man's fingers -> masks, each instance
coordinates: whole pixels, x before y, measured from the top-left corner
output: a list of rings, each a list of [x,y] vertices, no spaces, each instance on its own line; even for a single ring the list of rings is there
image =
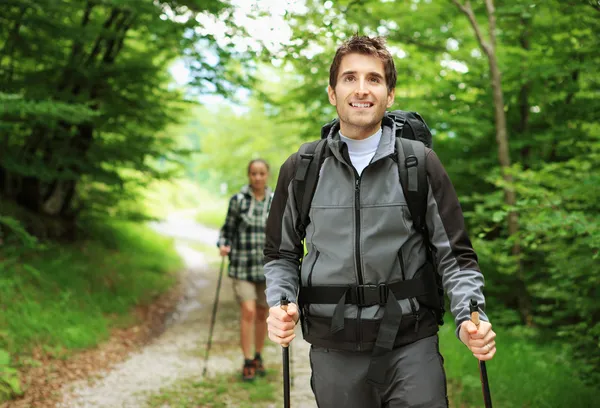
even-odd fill
[[[276,317],[277,316],[270,315],[267,319],[267,324],[269,328],[269,329],[274,328],[284,331],[289,330],[293,330],[295,326],[295,322],[290,317],[286,315],[287,317],[286,321],[284,321]]]
[[[487,342],[483,342],[479,341],[475,346],[472,341],[471,345],[471,350],[474,354],[483,355],[487,354],[490,352],[494,349],[495,349],[496,345],[495,341]]]
[[[296,304],[294,303],[289,303],[287,309],[287,313],[288,315],[293,317],[294,316],[298,313],[298,308]]]
[[[269,309],[269,317],[279,321],[291,321],[290,317],[285,310],[281,309],[279,306],[275,306]]]
[[[493,343],[496,337],[496,333],[494,331],[490,330],[485,336],[484,338],[478,339],[471,339],[469,343],[471,347],[482,347],[487,344]]]
[[[468,334],[471,341],[478,339],[484,339],[491,331],[491,324],[487,322],[481,322],[478,329],[473,323],[469,321],[464,323],[469,325],[467,329]],[[472,330],[474,326],[475,330]],[[472,324],[472,328],[470,325]]]
[[[494,343],[494,346],[490,346],[490,348],[489,352],[481,353],[473,353],[474,357],[481,361],[487,361],[492,359],[496,353],[497,350]]]
[[[496,333],[490,329],[485,336],[483,340],[486,344],[494,341],[496,337]]]
[[[274,331],[269,330],[268,337],[274,342],[281,345],[286,345],[290,343],[295,337],[295,334],[292,333],[291,335],[283,337],[278,336]]]
[[[295,333],[294,332],[294,324],[286,323],[287,324],[279,325],[269,324],[268,327],[269,332],[272,333],[278,337],[279,337],[283,338],[288,337]]]
[[[275,306],[270,308],[269,312],[270,316],[272,316],[276,319],[282,321],[288,322],[290,321],[294,321],[294,317],[298,314],[298,310],[296,305],[291,302],[288,306],[287,311],[282,309],[281,306]]]
[[[471,335],[477,332],[477,326],[471,321],[465,321],[463,324],[464,329]]]

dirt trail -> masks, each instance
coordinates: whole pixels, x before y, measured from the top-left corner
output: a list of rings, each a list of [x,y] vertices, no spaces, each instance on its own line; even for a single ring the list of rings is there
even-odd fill
[[[122,362],[101,373],[94,380],[79,381],[63,387],[64,399],[57,407],[64,408],[89,407],[93,408],[144,407],[148,397],[180,380],[200,378],[204,365],[204,356],[218,274],[214,264],[214,254],[206,254],[193,249],[193,243],[199,243],[215,246],[217,231],[206,228],[193,221],[194,211],[176,213],[164,221],[153,225],[157,231],[175,238],[177,250],[184,260],[186,268],[183,272],[184,294],[175,311],[168,319],[166,330],[149,344],[131,354]],[[208,365],[208,375],[236,372],[241,366],[241,357],[237,345],[237,313],[232,294],[229,280],[225,275],[222,283],[219,311],[214,331],[213,344]],[[310,368],[308,357],[308,344],[301,339],[301,332],[298,328],[298,338],[292,343],[291,354],[294,385],[292,389],[292,399],[294,407],[305,408],[315,408],[316,404],[309,384]],[[266,366],[274,368],[281,368],[281,349],[268,341],[264,354]]]

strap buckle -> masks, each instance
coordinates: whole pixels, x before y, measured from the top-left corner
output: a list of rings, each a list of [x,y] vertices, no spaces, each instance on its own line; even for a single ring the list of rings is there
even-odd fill
[[[387,303],[388,295],[388,289],[387,284],[382,283],[377,285],[359,285],[355,287],[356,304],[361,307],[366,307],[376,305],[384,305]]]
[[[305,179],[311,163],[315,155],[311,154],[307,154],[303,153],[299,155],[301,160],[297,168],[295,176],[295,180],[300,181],[304,181]]]
[[[411,155],[405,158],[405,165],[407,168],[416,167],[418,164],[418,160],[416,156],[415,155]]]

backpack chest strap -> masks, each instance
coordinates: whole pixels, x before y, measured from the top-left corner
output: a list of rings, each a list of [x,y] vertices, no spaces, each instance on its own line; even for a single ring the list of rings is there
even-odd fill
[[[390,291],[393,293],[396,299],[403,299],[424,296],[432,290],[431,283],[424,276],[408,280],[395,282],[390,284],[366,285],[338,286],[305,286],[301,287],[299,295],[299,302],[301,305],[312,304],[338,304],[342,299],[344,304],[349,304],[356,305],[360,307],[367,307],[375,305],[383,305],[387,303]]]

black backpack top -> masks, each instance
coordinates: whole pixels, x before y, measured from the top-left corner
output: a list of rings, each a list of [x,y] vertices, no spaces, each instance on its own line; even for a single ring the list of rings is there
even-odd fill
[[[425,147],[432,148],[432,135],[426,123],[418,113],[397,110],[386,112],[383,119],[384,123],[394,128],[396,137],[396,160],[398,164],[400,181],[413,222],[415,229],[421,233],[428,249],[428,257],[432,260],[432,250],[426,224],[425,215],[427,204],[428,183],[425,165]],[[309,212],[323,162],[331,153],[326,140],[328,135],[339,130],[339,120],[335,119],[322,127],[321,132],[321,139],[303,144],[299,150],[293,187],[296,207],[298,211],[297,231],[300,236],[304,236],[306,226],[310,223]],[[438,290],[441,296],[441,307],[437,314],[439,324],[443,324],[443,290],[440,282],[438,282]]]

